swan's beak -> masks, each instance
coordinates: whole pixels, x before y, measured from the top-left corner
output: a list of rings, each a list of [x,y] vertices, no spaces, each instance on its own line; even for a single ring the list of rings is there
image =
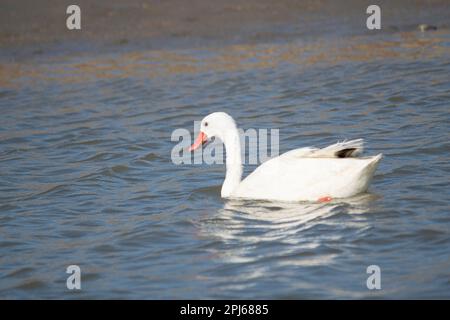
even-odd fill
[[[194,151],[206,142],[207,142],[207,138],[206,134],[200,131],[200,132],[194,143],[190,146],[188,150],[190,151]]]

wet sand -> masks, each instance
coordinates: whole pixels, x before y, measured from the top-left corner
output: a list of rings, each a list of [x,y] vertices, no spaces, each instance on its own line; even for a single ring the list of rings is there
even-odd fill
[[[82,31],[68,31],[65,24],[67,16],[66,9],[74,1],[46,0],[4,0],[0,6],[0,46],[3,56],[13,55],[18,58],[57,52],[81,52],[93,49],[115,50],[115,47],[131,47],[135,46],[156,49],[171,47],[181,47],[216,46],[225,44],[270,42],[280,40],[325,36],[355,35],[370,33],[365,27],[366,16],[365,9],[373,2],[352,0],[340,1],[249,0],[243,1],[195,0],[187,2],[180,0],[161,1],[133,0],[128,1],[110,0],[91,1],[83,0],[76,1],[82,12]],[[382,9],[382,32],[405,31],[416,28],[420,24],[425,23],[446,28],[450,16],[449,1],[440,0],[432,1],[392,1],[377,1]]]
[[[82,11],[82,31],[69,31],[66,27],[66,7],[73,2],[52,0],[32,1],[27,0],[17,1],[7,0],[2,2],[0,13],[0,86],[9,87],[21,81],[21,85],[50,81],[65,82],[83,82],[91,79],[125,77],[159,77],[167,75],[203,72],[232,71],[255,68],[274,68],[283,63],[290,63],[304,68],[318,63],[336,64],[345,61],[370,61],[387,58],[410,59],[425,58],[430,59],[448,54],[449,47],[445,45],[449,32],[448,23],[450,15],[449,1],[381,1],[382,17],[382,31],[370,31],[365,27],[367,15],[365,11],[370,2],[353,0],[341,1],[303,1],[283,0],[279,1],[255,0],[239,1],[193,0],[188,7],[185,1],[136,1],[77,1]],[[422,33],[418,27],[421,23],[436,26],[437,30]]]

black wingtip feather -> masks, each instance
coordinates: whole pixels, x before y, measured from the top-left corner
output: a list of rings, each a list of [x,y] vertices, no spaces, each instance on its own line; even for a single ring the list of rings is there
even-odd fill
[[[348,149],[343,149],[336,152],[335,155],[336,157],[340,158],[344,158],[351,157],[354,151],[355,153],[356,149],[357,148],[346,148]]]

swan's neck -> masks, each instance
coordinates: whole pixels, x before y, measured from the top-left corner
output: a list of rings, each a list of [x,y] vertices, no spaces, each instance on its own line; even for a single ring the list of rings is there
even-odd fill
[[[237,129],[235,127],[234,130],[230,130],[226,132],[223,141],[226,151],[226,175],[221,191],[221,197],[229,197],[236,188],[240,183],[242,175],[241,147],[239,134]]]

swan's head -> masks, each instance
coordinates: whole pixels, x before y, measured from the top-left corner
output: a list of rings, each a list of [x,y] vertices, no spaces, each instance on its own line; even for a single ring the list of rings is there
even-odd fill
[[[200,132],[193,145],[189,148],[189,152],[195,150],[205,143],[209,141],[213,137],[218,138],[222,141],[225,142],[227,136],[231,133],[235,133],[237,129],[235,122],[231,116],[224,112],[216,112],[210,114],[204,118],[201,122],[200,127]]]

